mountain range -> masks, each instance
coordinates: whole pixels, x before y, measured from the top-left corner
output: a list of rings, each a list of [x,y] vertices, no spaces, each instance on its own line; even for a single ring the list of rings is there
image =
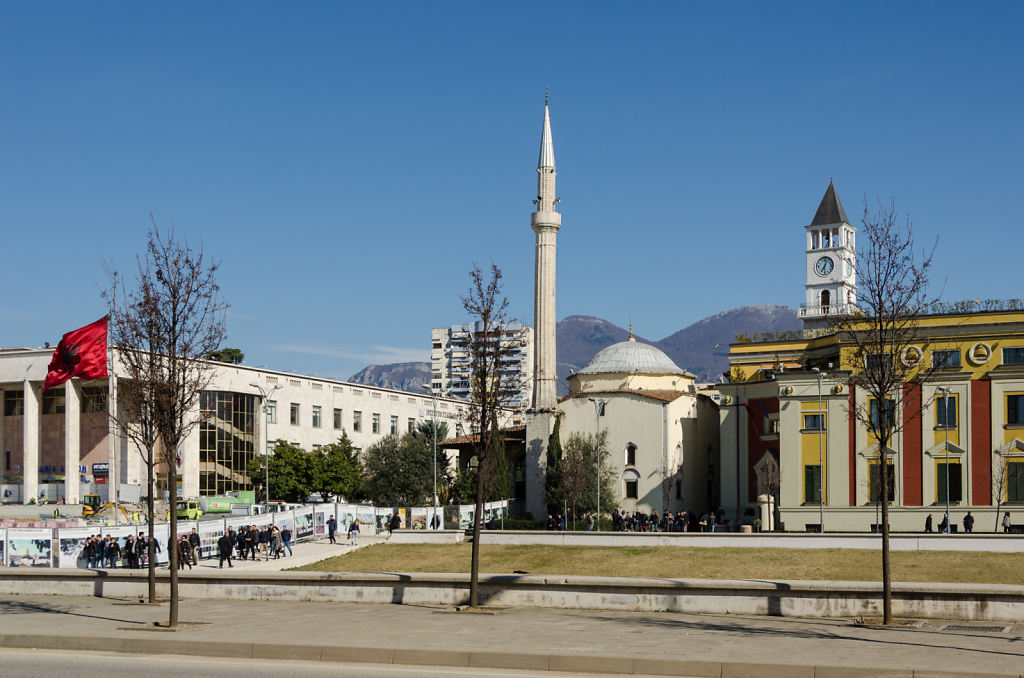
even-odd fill
[[[781,332],[800,329],[801,324],[794,309],[781,305],[752,305],[731,309],[703,319],[660,340],[654,342],[634,334],[636,340],[651,344],[662,350],[680,367],[694,374],[702,381],[714,381],[728,369],[728,347],[738,334],[752,335],[759,332]],[[629,331],[600,318],[582,315],[574,315],[557,322],[557,345],[559,388],[560,395],[567,393],[567,378],[570,373],[580,371],[602,348],[628,339]],[[352,382],[416,392],[430,381],[430,366],[427,361],[368,366],[350,378]]]

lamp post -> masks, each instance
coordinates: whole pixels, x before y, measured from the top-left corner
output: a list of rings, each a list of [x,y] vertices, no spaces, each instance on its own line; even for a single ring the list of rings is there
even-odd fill
[[[818,400],[818,433],[819,459],[819,489],[818,493],[819,505],[819,525],[820,533],[824,534],[824,504],[823,489],[825,481],[825,471],[823,461],[823,443],[822,439],[825,431],[825,416],[822,410],[822,383],[823,375],[819,367],[812,367],[812,371],[816,373],[817,378]]]
[[[950,504],[949,471],[949,454],[948,439],[949,423],[948,419],[949,407],[948,408],[950,390],[948,386],[937,386],[936,391],[944,394],[942,405],[943,410],[942,419],[944,432],[945,444],[945,518],[946,526],[945,531],[947,535],[951,533]]]
[[[588,398],[589,401],[594,403],[595,407],[595,421],[596,425],[595,436],[595,454],[597,461],[597,530],[601,532],[601,518],[600,501],[601,479],[601,466],[600,447],[599,443],[600,439],[600,417],[603,414],[607,401],[603,399]]]
[[[438,503],[437,482],[437,422],[437,391],[430,385],[422,385],[422,389],[430,391],[432,398],[432,423],[433,445],[433,498],[432,505],[434,510],[431,519],[431,524],[434,518],[437,514]]]
[[[269,391],[265,391],[258,383],[252,381],[249,385],[255,388],[259,391],[263,403],[262,408],[264,415],[264,425],[265,481],[264,513],[269,513],[269,456],[270,456],[267,437],[269,437],[269,425],[268,416],[270,411],[269,406],[269,397],[277,390],[283,387],[279,384],[274,385]]]

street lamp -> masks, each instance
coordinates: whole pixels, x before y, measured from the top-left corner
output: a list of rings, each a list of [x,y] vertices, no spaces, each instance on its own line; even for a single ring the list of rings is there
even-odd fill
[[[597,530],[601,532],[601,518],[600,501],[601,479],[600,431],[600,418],[603,414],[607,401],[603,399],[588,398],[589,401],[594,403],[595,407],[595,420],[596,424],[595,439],[595,454],[597,461]]]
[[[823,489],[825,481],[825,471],[823,461],[823,443],[822,439],[825,431],[825,416],[822,410],[822,383],[823,375],[821,371],[818,367],[811,367],[812,371],[816,373],[817,377],[818,401],[818,433],[819,459],[819,525],[820,533],[824,534],[824,508]]]
[[[431,524],[437,513],[438,503],[437,480],[437,391],[430,385],[421,385],[421,388],[430,392],[432,397],[432,423],[433,445],[433,499],[432,503],[434,510],[431,519]]]
[[[265,487],[264,510],[265,514],[269,512],[269,442],[267,439],[269,436],[269,425],[268,416],[270,411],[269,404],[269,397],[277,390],[283,387],[279,384],[275,384],[269,391],[265,391],[258,383],[252,381],[249,385],[257,389],[259,392],[263,402],[262,408],[264,415],[264,428],[265,432],[264,441],[265,463]]]
[[[949,452],[948,439],[949,423],[948,419],[949,407],[949,398],[950,390],[948,386],[937,386],[936,391],[944,394],[942,405],[943,411],[942,415],[945,443],[945,499],[946,507],[945,512],[946,534],[951,534],[949,471]]]

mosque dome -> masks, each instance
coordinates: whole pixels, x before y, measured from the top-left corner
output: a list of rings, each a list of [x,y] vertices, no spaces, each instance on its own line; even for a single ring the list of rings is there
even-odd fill
[[[676,365],[663,351],[649,344],[638,342],[631,336],[628,340],[614,344],[598,352],[590,362],[578,373],[583,375],[604,374],[647,374],[686,375],[685,371]]]

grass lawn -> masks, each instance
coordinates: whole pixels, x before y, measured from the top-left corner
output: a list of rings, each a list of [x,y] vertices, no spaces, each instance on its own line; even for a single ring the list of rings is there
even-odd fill
[[[881,551],[867,550],[644,547],[522,546],[481,545],[481,573],[511,573],[517,570],[535,574],[700,578],[881,581]],[[1024,585],[1024,554],[972,553],[949,551],[891,553],[893,581],[1008,584]],[[378,544],[295,569],[301,571],[352,572],[469,572],[470,545]]]

